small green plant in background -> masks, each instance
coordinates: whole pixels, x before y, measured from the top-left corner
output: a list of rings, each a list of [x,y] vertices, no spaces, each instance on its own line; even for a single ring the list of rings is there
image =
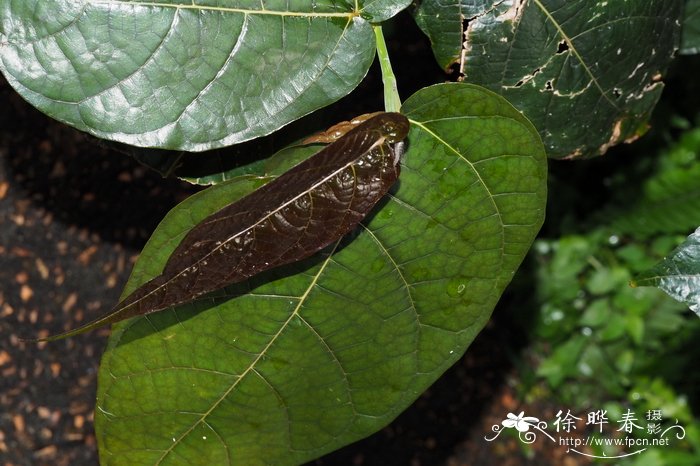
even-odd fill
[[[622,465],[691,465],[700,463],[700,405],[700,376],[696,369],[700,352],[696,343],[700,333],[700,321],[687,304],[673,299],[656,287],[633,287],[636,277],[653,269],[678,246],[687,242],[685,234],[693,229],[700,211],[700,127],[684,131],[677,141],[661,153],[644,159],[626,173],[616,174],[610,184],[633,187],[633,195],[622,190],[597,212],[582,221],[578,233],[565,234],[557,239],[538,239],[531,252],[536,276],[535,318],[529,329],[533,342],[526,352],[535,362],[532,369],[522,369],[520,377],[533,383],[524,387],[530,400],[544,400],[581,411],[603,409],[611,420],[617,420],[630,408],[645,423],[644,414],[659,409],[667,426],[676,423],[685,427],[685,439],[679,440],[671,436],[674,447],[653,448],[641,455],[619,460]],[[593,454],[613,456],[623,451],[618,447],[592,447]],[[635,429],[634,434],[643,439],[649,432]]]

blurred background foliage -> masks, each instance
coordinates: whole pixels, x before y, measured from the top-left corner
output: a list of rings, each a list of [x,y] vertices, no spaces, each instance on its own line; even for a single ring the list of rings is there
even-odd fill
[[[684,440],[671,439],[671,447],[650,448],[642,454],[619,460],[591,460],[607,464],[643,466],[700,464],[700,373],[696,370],[700,354],[700,318],[657,288],[633,288],[628,284],[636,274],[655,265],[686,239],[700,224],[700,98],[695,77],[700,71],[698,56],[680,56],[671,71],[662,100],[655,111],[650,132],[632,144],[618,147],[602,158],[580,162],[550,161],[550,183],[548,219],[525,265],[514,281],[507,313],[528,343],[524,351],[512,355],[517,371],[515,384],[519,400],[532,407],[543,403],[569,407],[576,416],[600,409],[606,410],[611,426],[599,436],[609,438],[624,413],[631,409],[644,426],[648,410],[662,410],[664,428],[677,423],[686,429]],[[592,449],[592,455],[616,456],[632,450],[623,447]],[[630,435],[650,438],[643,428]]]

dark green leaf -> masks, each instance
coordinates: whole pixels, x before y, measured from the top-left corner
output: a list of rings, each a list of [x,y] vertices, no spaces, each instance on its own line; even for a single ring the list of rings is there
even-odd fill
[[[408,5],[408,0],[379,0],[366,4],[327,0],[296,2],[274,2],[221,0],[204,2],[99,0],[24,0],[2,2],[0,9],[0,69],[11,84],[29,102],[51,116],[97,136],[139,146],[198,151],[229,145],[262,136],[349,93],[365,75],[374,56],[374,38],[371,26],[361,15],[371,15],[378,22]]]
[[[254,464],[286,465],[302,463],[376,431],[393,419],[460,357],[487,320],[500,295],[528,249],[542,222],[546,195],[546,159],[537,133],[518,111],[497,95],[474,86],[456,84],[427,87],[406,101],[404,111],[412,122],[400,180],[379,211],[365,219],[355,235],[304,261],[272,270],[226,289],[216,300],[202,301],[116,324],[100,369],[96,426],[102,465],[169,464],[211,465]],[[140,257],[126,290],[130,292],[159,273],[178,241],[195,224],[229,202],[243,186],[234,182],[214,186],[174,210],[156,231]]]
[[[413,12],[417,24],[430,39],[434,54],[439,64],[445,71],[449,71],[452,66],[459,65],[464,41],[464,24],[484,16],[487,12],[492,11],[495,17],[503,16],[512,7],[513,1],[496,1],[484,0],[470,1],[450,0],[446,1],[428,0],[421,0],[416,3],[417,7]]]
[[[661,79],[678,45],[682,0],[636,0],[632,1],[562,0],[497,1],[493,0],[422,0],[416,14],[417,22],[431,39],[438,62],[444,67],[457,62],[467,81],[486,86],[504,96],[527,116],[540,131],[549,156],[554,158],[594,156],[604,153],[610,146],[637,136],[645,130],[648,118],[662,91]],[[466,31],[462,31],[464,20],[468,20]]]
[[[676,300],[686,303],[694,312],[700,315],[700,228],[688,237],[686,241],[673,251],[669,256],[647,271],[643,272],[636,277],[632,283],[633,286],[656,286],[664,291]]]
[[[404,116],[394,113],[382,113],[357,126],[335,142],[327,146],[315,155],[241,199],[212,214],[190,230],[166,262],[162,273],[140,286],[106,315],[77,329],[44,339],[50,341],[82,333],[101,326],[190,302],[199,297],[228,285],[240,282],[269,269],[304,259],[339,239],[355,227],[398,179],[399,171],[398,158],[390,145],[405,139],[410,125]]]

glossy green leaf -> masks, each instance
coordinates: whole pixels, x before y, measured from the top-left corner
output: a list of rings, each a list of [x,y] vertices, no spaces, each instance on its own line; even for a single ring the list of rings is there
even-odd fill
[[[678,45],[682,0],[637,0],[623,1],[573,0],[446,0],[422,0],[416,12],[416,20],[430,38],[438,61],[444,68],[456,63],[467,81],[485,86],[504,96],[525,114],[540,131],[549,157],[556,158],[602,155],[611,146],[639,135],[646,129],[646,122],[662,91],[661,79]]]
[[[269,271],[202,301],[117,324],[100,367],[96,423],[101,461],[104,466],[165,465],[300,464],[367,435],[389,423],[461,355],[482,327],[528,249],[543,220],[546,191],[546,159],[537,133],[522,115],[496,94],[471,85],[455,84],[424,88],[405,102],[403,112],[412,122],[400,180],[379,210],[339,243],[304,261]],[[255,180],[246,178],[220,184],[196,195],[173,210],[157,229],[135,266],[126,294],[159,273],[176,245],[195,223],[250,189]]]
[[[659,288],[675,299],[685,303],[696,313],[700,316],[700,228],[687,238],[685,242],[673,251],[670,255],[650,269],[639,274],[632,282],[633,286],[654,286]]]
[[[55,118],[100,137],[139,146],[198,151],[229,145],[262,136],[349,93],[365,75],[375,52],[372,28],[365,16],[381,21],[408,5],[408,0],[376,0],[365,4],[331,0],[302,0],[290,2],[241,0],[164,1],[91,0],[5,0],[0,7],[0,69],[11,84],[30,103]]]
[[[680,54],[695,54],[700,52],[700,0],[685,0],[685,6],[682,25],[682,29],[680,49]]]

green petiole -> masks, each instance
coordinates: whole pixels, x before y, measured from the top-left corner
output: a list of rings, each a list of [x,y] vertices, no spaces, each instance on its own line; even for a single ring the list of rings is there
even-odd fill
[[[382,29],[380,25],[374,25],[373,27],[375,34],[377,52],[380,64],[384,89],[385,111],[390,112],[399,112],[401,105],[397,87],[397,82],[392,69]]]

